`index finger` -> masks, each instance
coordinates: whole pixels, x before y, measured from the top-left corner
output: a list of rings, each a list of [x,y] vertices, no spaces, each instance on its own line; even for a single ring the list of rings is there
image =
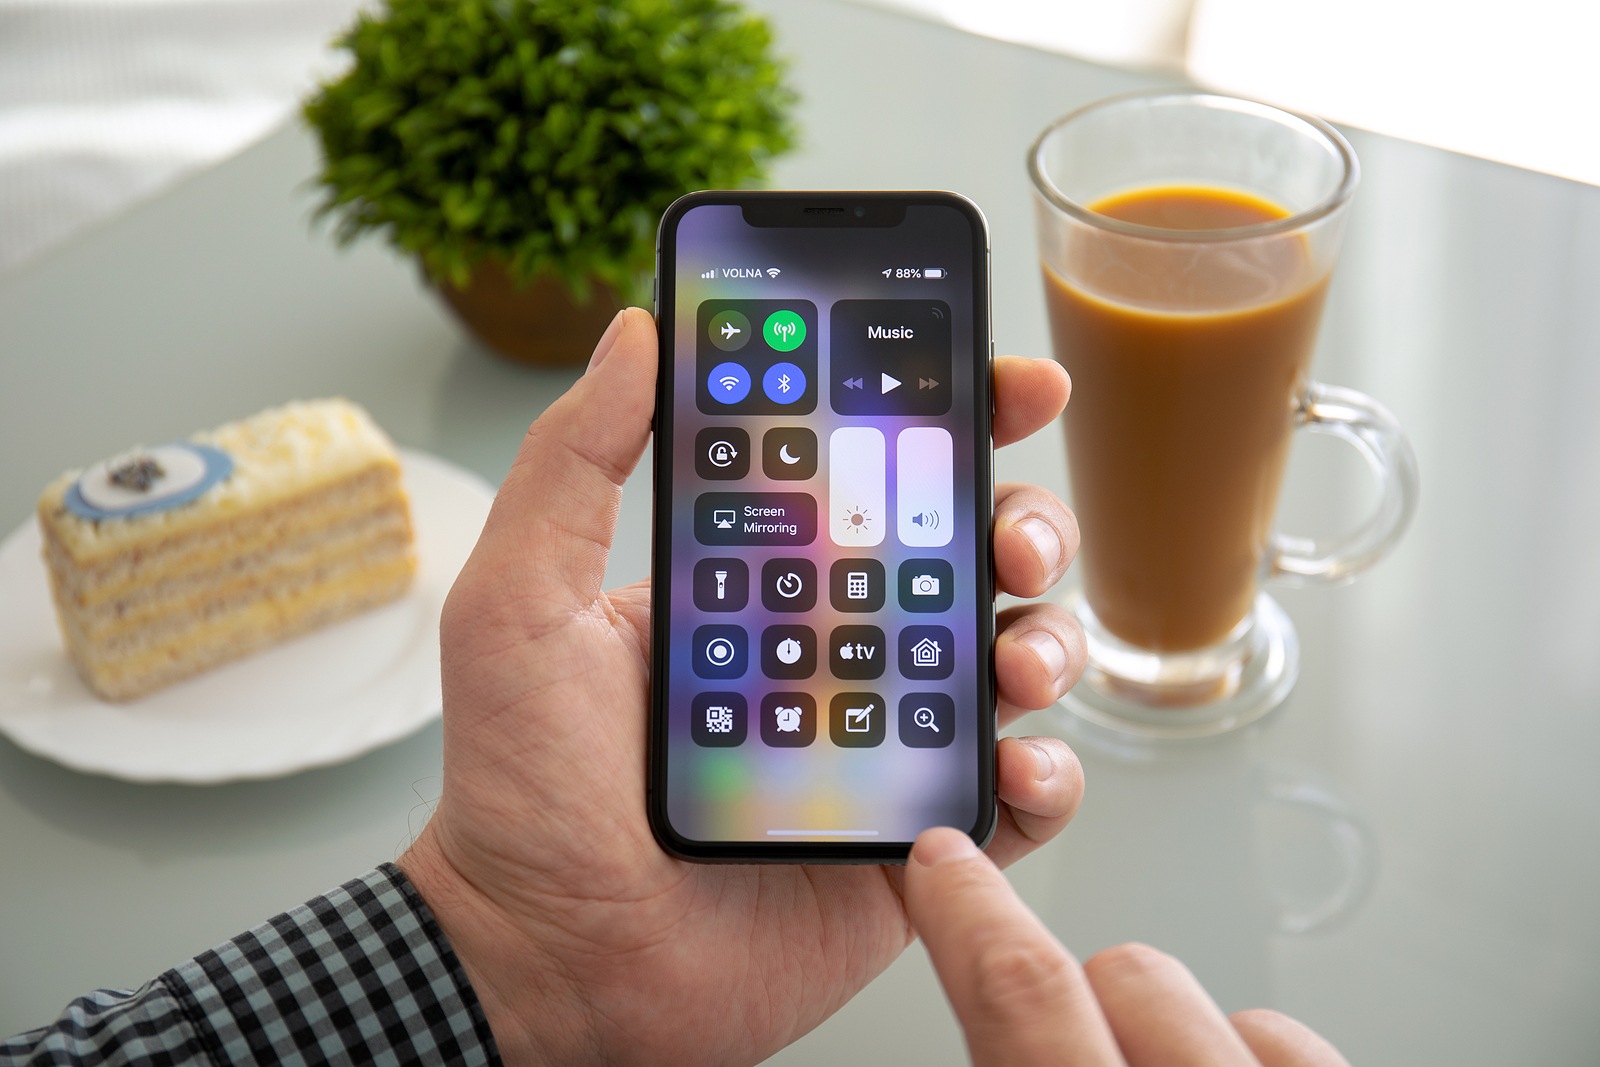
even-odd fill
[[[1038,431],[1060,415],[1070,397],[1071,382],[1066,370],[1052,359],[1035,359],[1008,355],[995,358],[993,365],[993,384],[995,399],[993,434],[995,447],[1001,447],[1021,440]]]
[[[1119,1067],[1124,1063],[1081,967],[1016,894],[999,870],[979,851],[965,832],[937,827],[918,836],[905,869],[905,900],[912,923],[922,938],[966,1036],[970,1058],[975,1066],[1071,1063],[1091,1067]]]

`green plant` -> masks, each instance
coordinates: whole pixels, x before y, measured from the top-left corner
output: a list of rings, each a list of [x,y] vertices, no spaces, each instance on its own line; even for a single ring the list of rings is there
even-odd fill
[[[791,147],[793,132],[787,113],[793,103],[765,23],[726,0],[386,0],[379,11],[362,14],[337,43],[355,60],[346,75],[321,87],[304,105],[304,116],[320,136],[323,152],[321,215],[333,215],[341,244],[374,230],[421,260],[430,276],[464,287],[476,263],[490,257],[502,261],[519,284],[549,274],[583,297],[592,278],[626,292],[651,269],[655,226],[666,205],[689,189],[743,187],[761,179],[767,160]]]

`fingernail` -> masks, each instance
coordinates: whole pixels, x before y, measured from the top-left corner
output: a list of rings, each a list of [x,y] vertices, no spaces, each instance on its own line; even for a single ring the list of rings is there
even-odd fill
[[[1053,679],[1060,679],[1067,668],[1067,653],[1061,643],[1049,632],[1043,629],[1030,631],[1018,638],[1018,642],[1036,653]]]
[[[1046,781],[1055,773],[1055,761],[1048,747],[1032,741],[1023,741],[1033,752],[1036,765],[1036,780],[1041,782]]]
[[[1053,572],[1061,557],[1061,541],[1054,527],[1043,519],[1033,516],[1029,516],[1017,522],[1014,527],[1024,534],[1034,547],[1047,573]]]
[[[971,858],[978,853],[977,845],[964,833],[950,828],[942,828],[925,832],[916,839],[910,856],[920,865],[930,867],[943,863]]]
[[[620,334],[626,313],[626,309],[618,312],[613,318],[597,344],[586,369],[586,373],[591,372],[597,368],[610,352]]]

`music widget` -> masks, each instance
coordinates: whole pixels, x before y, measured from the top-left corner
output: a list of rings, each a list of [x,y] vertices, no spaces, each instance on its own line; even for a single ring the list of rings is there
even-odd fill
[[[830,404],[841,415],[899,415],[938,416],[946,414],[952,405],[950,307],[941,300],[843,300],[833,303],[830,314],[831,336]]]

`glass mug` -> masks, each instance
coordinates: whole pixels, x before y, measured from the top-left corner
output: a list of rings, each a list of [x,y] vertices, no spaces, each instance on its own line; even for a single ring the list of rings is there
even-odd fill
[[[1372,564],[1395,544],[1414,510],[1418,482],[1413,454],[1393,416],[1364,394],[1315,382],[1308,375],[1321,313],[1359,167],[1347,141],[1328,124],[1254,102],[1195,91],[1160,91],[1113,97],[1070,114],[1043,131],[1028,153],[1054,353],[1073,377],[1073,398],[1064,417],[1073,502],[1082,530],[1081,584],[1067,599],[1088,637],[1089,668],[1064,703],[1079,719],[1122,739],[1186,739],[1222,733],[1255,721],[1281,703],[1298,677],[1298,642],[1291,622],[1260,586],[1267,579],[1296,584],[1338,584]],[[1294,429],[1333,435],[1355,445],[1380,483],[1380,505],[1363,526],[1329,543],[1273,533],[1272,523]]]

